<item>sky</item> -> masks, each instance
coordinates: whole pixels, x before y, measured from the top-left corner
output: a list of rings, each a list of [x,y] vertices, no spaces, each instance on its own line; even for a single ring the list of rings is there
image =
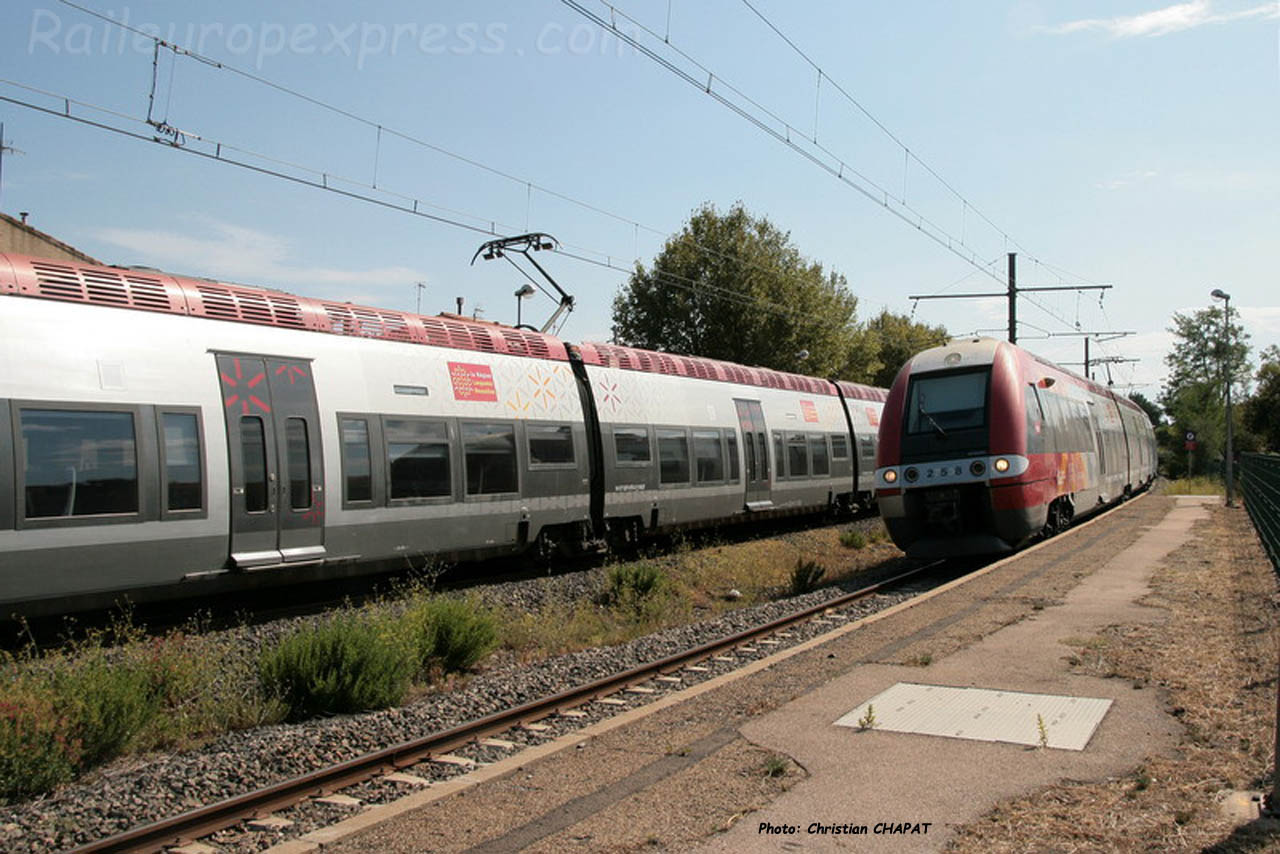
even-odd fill
[[[609,339],[612,299],[637,259],[647,265],[698,206],[741,203],[785,231],[802,254],[847,278],[863,320],[886,308],[961,334],[1005,334],[1005,299],[910,300],[911,295],[1004,292],[1007,252],[1017,252],[1020,287],[1110,283],[1111,289],[1026,294],[1019,302],[1019,343],[1064,365],[1084,358],[1079,331],[1136,333],[1091,345],[1091,355],[1137,360],[1110,365],[1116,386],[1159,395],[1172,314],[1208,307],[1214,287],[1229,292],[1256,353],[1280,341],[1280,294],[1276,273],[1280,226],[1280,3],[1254,0],[1152,0],[858,4],[749,0],[550,0],[343,4],[332,2],[121,3],[116,0],[9,0],[0,11],[0,112],[5,142],[0,208],[108,263],[141,265],[390,308],[453,311],[457,297],[487,320],[515,323],[520,274],[504,262],[471,259],[492,233],[547,232],[568,252],[537,256],[577,305],[560,332],[568,341]],[[523,321],[541,325],[556,306],[539,294],[523,304]],[[141,140],[62,116],[66,114],[141,136]],[[184,49],[156,51],[150,33]]]

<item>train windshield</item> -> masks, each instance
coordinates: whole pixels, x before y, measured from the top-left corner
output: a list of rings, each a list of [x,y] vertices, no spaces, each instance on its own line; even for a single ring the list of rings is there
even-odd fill
[[[916,376],[913,380],[908,405],[907,432],[911,434],[935,433],[943,438],[951,430],[967,430],[984,426],[986,421],[986,399],[989,370]]]

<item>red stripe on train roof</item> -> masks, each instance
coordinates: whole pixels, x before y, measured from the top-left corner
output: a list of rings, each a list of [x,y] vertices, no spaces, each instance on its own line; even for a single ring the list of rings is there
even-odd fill
[[[678,355],[613,344],[588,342],[578,346],[583,362],[589,365],[781,389],[816,395],[834,396],[838,393],[832,381],[759,367],[751,367],[709,358]],[[840,385],[846,396],[855,399],[884,401],[886,390],[841,381]]]
[[[569,360],[565,344],[556,337],[451,315],[429,316],[301,296],[269,289],[180,276],[154,271],[102,266],[15,254],[0,254],[0,293],[110,307],[180,315],[313,332],[562,361]]]

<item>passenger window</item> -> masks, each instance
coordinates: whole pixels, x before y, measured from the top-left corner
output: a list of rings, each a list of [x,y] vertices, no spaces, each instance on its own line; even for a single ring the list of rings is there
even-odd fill
[[[844,460],[849,457],[847,437],[842,434],[831,434],[830,438],[831,448],[831,460]]]
[[[166,509],[170,511],[199,510],[203,508],[202,460],[198,422],[196,414],[167,412],[162,414],[163,447],[166,490],[167,496]]]
[[[466,491],[468,495],[515,493],[519,491],[514,426],[508,423],[487,423],[463,423],[461,427],[466,467]]]
[[[812,473],[816,476],[828,475],[830,471],[826,435],[809,435],[810,452],[812,460]]]
[[[722,440],[720,432],[716,431],[693,431],[694,452],[696,463],[697,479],[699,483],[724,480],[724,470]]]
[[[780,431],[773,431],[775,479],[779,480],[783,479],[787,476],[784,470],[784,461],[786,457],[783,435]]]
[[[269,506],[269,497],[267,479],[267,453],[263,419],[258,416],[242,416],[240,420],[240,432],[245,504],[245,511],[249,513],[259,513],[266,512]]]
[[[384,424],[389,470],[390,496],[391,500],[436,497],[446,497],[452,494],[450,471],[450,452],[447,427],[444,423],[407,419],[387,419]]]
[[[660,483],[688,483],[690,474],[688,440],[684,430],[657,430],[660,467]]]
[[[371,453],[368,423],[365,419],[343,418],[341,422],[342,452],[344,484],[344,497],[347,502],[372,502],[372,486]]]
[[[730,430],[725,434],[729,464],[729,481],[735,483],[739,481],[740,477],[740,465],[738,447],[737,435],[736,431]]]
[[[139,508],[134,415],[128,412],[22,409],[20,415],[25,487],[25,516],[29,519],[39,519],[137,513]]]
[[[292,417],[286,419],[285,431],[286,447],[286,470],[288,478],[290,502],[290,508],[296,510],[308,510],[311,506],[311,471],[308,434],[306,421],[302,418]]]
[[[646,464],[651,462],[651,452],[647,428],[621,427],[614,427],[613,431],[616,462],[621,463],[635,463]]]
[[[527,424],[526,431],[528,439],[530,463],[540,465],[572,465],[575,460],[571,427],[566,425]]]
[[[789,477],[808,477],[808,463],[805,433],[789,433],[787,437],[788,463],[788,471]]]

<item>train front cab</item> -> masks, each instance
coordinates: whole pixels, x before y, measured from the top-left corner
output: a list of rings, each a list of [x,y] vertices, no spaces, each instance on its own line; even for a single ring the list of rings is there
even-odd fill
[[[1034,390],[1028,385],[1024,394],[1014,353],[998,347],[989,363],[917,373],[899,379],[887,405],[886,428],[898,434],[880,438],[887,451],[877,475],[878,499],[884,521],[895,543],[914,558],[1002,553],[1011,551],[1044,527],[1046,511],[1038,496],[1040,483],[1027,480],[1031,463],[1026,450],[1027,435],[1038,436],[1033,416]]]

